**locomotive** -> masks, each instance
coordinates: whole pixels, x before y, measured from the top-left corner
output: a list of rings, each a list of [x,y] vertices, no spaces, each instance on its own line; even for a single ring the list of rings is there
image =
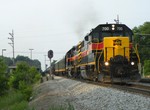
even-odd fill
[[[133,33],[131,29],[124,24],[101,24],[96,27],[96,28],[92,29],[90,33],[85,36],[83,40],[76,45],[71,48],[67,53],[66,51],[65,57],[60,60],[57,61],[54,66],[54,71],[53,71],[55,75],[64,75],[70,77],[88,79],[96,81],[105,82],[109,81],[114,82],[138,81],[141,79],[141,75],[139,73],[140,58],[138,52],[137,48],[133,45]]]

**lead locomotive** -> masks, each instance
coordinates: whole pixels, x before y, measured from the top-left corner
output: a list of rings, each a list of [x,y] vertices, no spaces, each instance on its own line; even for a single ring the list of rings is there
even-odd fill
[[[105,81],[114,81],[112,82],[118,81],[116,82],[136,81],[140,80],[140,76],[138,66],[139,68],[140,60],[139,55],[137,50],[138,49],[134,47],[133,42],[133,34],[132,30],[127,27],[126,25],[122,24],[101,24],[94,28],[90,33],[85,36],[83,41],[79,42],[77,45],[72,47],[65,55],[65,57],[55,63],[54,70],[54,74],[59,75],[65,75],[71,77],[81,78],[86,79],[97,80],[102,82]]]

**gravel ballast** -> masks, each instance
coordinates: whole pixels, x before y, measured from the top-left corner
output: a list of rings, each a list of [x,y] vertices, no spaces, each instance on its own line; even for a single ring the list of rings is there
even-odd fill
[[[135,94],[117,90],[112,88],[104,87],[81,82],[79,81],[68,79],[60,77],[55,77],[55,79],[44,82],[37,86],[34,92],[35,95],[32,101],[28,104],[31,104],[29,105],[36,108],[36,110],[49,110],[47,109],[51,106],[58,105],[66,105],[69,103],[73,105],[75,109],[76,110],[150,110],[150,97],[142,96],[144,95]]]

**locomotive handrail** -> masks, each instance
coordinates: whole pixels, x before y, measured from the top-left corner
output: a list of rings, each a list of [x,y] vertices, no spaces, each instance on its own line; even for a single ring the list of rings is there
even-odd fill
[[[137,43],[134,48],[133,46],[133,48],[138,58],[139,64],[140,62],[140,58],[137,47]]]
[[[115,55],[115,47],[105,47],[106,51],[106,59],[105,59],[107,62],[107,48],[112,48],[113,50],[113,58]],[[124,58],[125,56],[125,49],[127,48],[131,48],[129,47],[123,47],[124,49]]]

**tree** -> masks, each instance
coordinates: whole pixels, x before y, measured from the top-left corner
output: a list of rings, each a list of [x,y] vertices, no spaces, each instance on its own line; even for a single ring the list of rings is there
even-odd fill
[[[1,56],[0,58],[3,59],[4,63],[8,66],[14,65],[13,64],[13,62],[11,58],[7,57],[3,57]]]
[[[0,58],[0,90],[1,88],[0,92],[0,96],[5,94],[7,92],[8,88],[8,79],[6,73],[7,67],[2,58]]]
[[[12,87],[16,89],[19,89],[19,83],[20,81],[24,81],[26,85],[31,85],[40,79],[40,74],[35,67],[31,67],[25,62],[19,62],[17,65],[16,71],[15,69],[12,74],[13,78],[11,79],[13,79],[11,83],[12,83]]]
[[[25,62],[19,62],[17,65],[17,66],[16,70],[14,70],[11,77],[10,76],[10,81],[9,83],[11,87],[22,92],[25,96],[27,100],[28,100],[32,92],[32,85],[37,81],[40,79],[40,74],[35,67],[31,67]]]
[[[150,22],[145,22],[144,24],[137,27],[135,27],[133,28],[134,36],[134,41],[137,45],[138,44],[139,53],[140,55],[142,65],[144,62],[144,60],[150,60],[150,50],[149,52],[150,48]]]
[[[144,71],[146,75],[150,75],[150,68],[149,70],[150,66],[150,50],[149,52],[150,48],[150,22],[145,22],[144,24],[137,27],[134,27],[133,30],[135,36],[134,37],[134,41],[137,45],[138,43],[138,48],[141,61],[141,62],[144,66],[144,70],[146,71]]]
[[[35,59],[36,60],[31,60],[31,59],[25,56],[22,56],[18,55],[15,59],[16,65],[18,62],[22,62],[22,61],[26,62],[31,66],[35,66],[40,72],[41,70],[41,64],[39,60]],[[0,58],[4,60],[4,63],[8,66],[9,66],[13,65],[13,63],[12,59],[8,57],[4,57],[0,56]]]
[[[150,75],[150,60],[145,60],[144,63],[144,69],[145,75]]]
[[[16,64],[18,62],[22,62],[22,61],[26,62],[31,66],[35,66],[40,72],[41,70],[41,64],[39,60],[32,60],[29,58],[25,56],[22,56],[18,55],[15,60]]]

